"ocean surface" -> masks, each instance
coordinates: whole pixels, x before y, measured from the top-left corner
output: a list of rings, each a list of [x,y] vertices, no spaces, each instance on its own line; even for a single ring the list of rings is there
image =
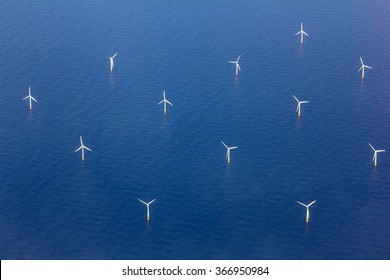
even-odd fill
[[[255,0],[135,1],[24,1],[0,1],[0,259],[390,259],[390,5],[388,0],[266,1]],[[85,162],[75,150],[79,147],[79,135],[93,152],[86,151]],[[389,151],[378,154],[378,167],[374,167],[369,144]],[[305,222],[305,209],[298,202],[317,201],[310,209],[310,223]],[[360,66],[359,56],[374,69],[367,69],[365,80],[357,71]],[[163,89],[172,104],[164,117],[161,101]],[[310,103],[302,105],[302,115],[298,119],[293,95]],[[29,85],[37,102],[30,113],[26,97]],[[232,151],[230,166],[225,159],[226,150],[220,141],[239,148]],[[146,208],[137,198],[147,201],[157,199],[150,207],[151,220],[146,222]],[[227,62],[240,56],[241,71],[236,79],[233,65]],[[302,46],[297,35],[302,21],[308,36]],[[110,74],[108,57],[117,52],[114,71]]]

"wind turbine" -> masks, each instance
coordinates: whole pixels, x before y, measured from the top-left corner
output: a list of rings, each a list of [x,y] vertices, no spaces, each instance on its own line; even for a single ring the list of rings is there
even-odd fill
[[[309,207],[317,201],[315,200],[310,203],[311,204],[306,205],[298,201],[297,202],[303,206],[306,207],[306,223],[310,222],[309,221],[310,214],[309,213]]]
[[[110,61],[110,70],[112,73],[114,66],[114,59],[118,53],[116,53],[111,57],[109,57]]]
[[[372,67],[365,65],[364,64],[362,58],[360,57],[361,66],[358,71],[358,72],[362,71],[362,79],[364,79],[365,68],[372,69]]]
[[[370,147],[371,147],[374,152],[373,160],[374,162],[374,166],[377,166],[377,153],[381,152],[385,152],[385,150],[375,150],[373,146],[369,143],[368,143]]]
[[[241,71],[239,64],[240,63],[238,63],[241,56],[240,54],[236,61],[229,61],[229,63],[232,63],[236,65],[236,69],[235,67],[236,71],[236,76],[238,76],[238,72]]]
[[[297,102],[298,103],[296,111],[298,112],[298,117],[300,117],[301,104],[307,103],[310,101],[299,101],[295,96],[294,94],[293,96],[294,98]]]
[[[226,147],[227,151],[226,157],[228,161],[228,164],[230,164],[230,150],[235,149],[239,148],[238,147],[238,146],[229,147],[222,141],[220,142]]]
[[[147,209],[147,221],[151,220],[150,219],[150,214],[149,205],[155,201],[155,199],[154,199],[148,203],[147,203],[140,199],[138,199],[139,201],[146,205]]]
[[[164,114],[166,114],[166,105],[167,103],[172,106],[173,106],[173,104],[169,102],[166,98],[165,93],[165,89],[163,92],[163,100],[156,104],[158,105],[162,103],[164,103]]]
[[[89,150],[87,151],[92,151],[92,150],[85,146],[84,146],[82,138],[82,136],[80,136],[80,142],[81,146],[76,150],[74,151],[77,152],[81,149],[82,153],[82,159],[84,162],[84,149]]]
[[[303,29],[303,24],[301,21],[301,30],[297,33],[294,35],[296,36],[300,34],[301,35],[300,37],[300,41],[302,45],[304,41],[304,35],[308,36],[309,38],[309,36]]]
[[[29,107],[31,111],[32,109],[32,100],[37,103],[37,102],[33,96],[31,94],[31,89],[29,85],[29,92],[28,96],[27,96],[24,98],[22,99],[25,100],[28,98],[29,100]]]

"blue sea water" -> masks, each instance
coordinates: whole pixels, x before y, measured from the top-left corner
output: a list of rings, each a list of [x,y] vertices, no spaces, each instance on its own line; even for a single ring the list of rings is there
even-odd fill
[[[378,166],[374,168],[369,141],[377,148],[390,150],[390,35],[390,6],[387,0],[303,1],[238,1],[180,0],[160,1],[0,1],[0,259],[390,259],[390,156],[387,152],[379,154]],[[92,152],[86,152],[85,162],[73,151],[78,148],[80,134]],[[162,106],[157,106],[164,89],[173,105],[164,117]],[[232,151],[231,165],[227,164],[222,141],[240,148]],[[302,116],[298,119],[292,94],[310,102],[302,105]],[[146,208],[137,199],[156,200],[151,206],[151,222],[146,222]],[[317,201],[311,208],[309,225],[305,223],[305,210],[296,200],[306,203]],[[360,56],[373,68],[366,71],[366,79],[359,78]],[[28,85],[37,101],[30,113],[27,101],[21,101],[28,93]],[[301,46],[297,35],[302,21],[309,36]],[[240,56],[241,73],[236,79],[233,65],[227,62]],[[108,57],[117,52],[114,72],[110,74]]]

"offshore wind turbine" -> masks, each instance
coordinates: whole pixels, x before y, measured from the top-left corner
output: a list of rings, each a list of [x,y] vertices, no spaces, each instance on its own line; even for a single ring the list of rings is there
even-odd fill
[[[374,166],[377,166],[377,153],[381,152],[385,152],[385,150],[378,150],[374,149],[374,147],[369,143],[368,143],[370,147],[371,147],[374,152],[373,160],[374,162]]]
[[[300,117],[301,104],[307,103],[310,101],[299,101],[295,96],[294,94],[293,96],[294,98],[297,102],[298,103],[296,111],[298,112],[298,117]]]
[[[311,204],[306,205],[301,202],[297,201],[298,203],[305,207],[306,207],[306,223],[310,222],[309,221],[310,214],[309,211],[309,207],[317,201],[315,200],[310,203]]]
[[[309,36],[303,29],[303,24],[301,21],[301,30],[297,33],[294,35],[296,36],[300,34],[300,41],[302,45],[304,41],[304,35],[309,37]]]
[[[81,146],[76,150],[74,151],[77,152],[81,149],[82,153],[82,159],[84,162],[84,149],[88,150],[89,151],[93,151],[87,147],[83,144],[83,140],[81,135],[80,137],[80,142]]]
[[[28,96],[24,97],[23,100],[29,99],[29,107],[31,111],[32,109],[32,100],[37,103],[36,99],[31,95],[31,88],[29,85],[29,92]]]
[[[110,61],[110,70],[112,73],[114,66],[114,59],[118,53],[116,53],[111,57],[109,57]]]
[[[158,105],[162,103],[164,103],[164,114],[166,114],[166,105],[167,103],[172,106],[174,105],[166,99],[165,90],[163,90],[163,100],[156,104]]]
[[[358,72],[362,71],[362,79],[364,79],[365,75],[364,76],[365,70],[365,68],[372,69],[372,67],[365,65],[364,64],[362,58],[360,57],[361,66],[358,71]]]
[[[148,203],[147,203],[140,199],[138,199],[139,201],[146,205],[147,209],[147,221],[151,220],[150,219],[150,214],[149,205],[155,201],[155,199],[154,199]]]
[[[222,141],[220,142],[226,147],[227,151],[226,157],[228,161],[228,164],[230,164],[230,150],[235,149],[239,148],[238,147],[238,146],[229,147]]]
[[[238,76],[238,72],[241,71],[239,64],[240,63],[238,63],[241,56],[240,54],[236,61],[229,61],[229,63],[231,63],[235,64],[236,68],[235,66],[236,73],[236,76]]]

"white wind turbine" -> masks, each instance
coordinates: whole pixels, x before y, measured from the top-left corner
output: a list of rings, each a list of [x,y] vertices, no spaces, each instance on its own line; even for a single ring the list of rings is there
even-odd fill
[[[310,102],[308,101],[299,101],[295,96],[294,94],[293,96],[294,98],[297,102],[298,103],[296,111],[298,112],[298,117],[300,117],[301,105],[301,104],[308,103]]]
[[[155,201],[155,199],[154,199],[148,203],[147,203],[140,199],[138,199],[139,201],[146,205],[147,209],[147,219],[149,222],[150,218],[150,214],[149,205]]]
[[[385,152],[385,150],[375,150],[373,146],[369,143],[368,143],[370,147],[371,147],[374,152],[373,160],[374,162],[374,166],[377,166],[377,153],[381,152]]]
[[[36,99],[31,95],[31,89],[29,85],[29,92],[28,97],[27,95],[24,99],[23,97],[23,100],[29,99],[29,107],[31,111],[32,109],[32,100],[37,103]]]
[[[298,203],[305,207],[306,207],[306,223],[310,222],[309,221],[310,214],[309,213],[309,207],[317,201],[315,200],[310,203],[311,204],[306,205],[301,202],[297,201]]]
[[[92,150],[85,146],[84,146],[82,138],[82,136],[80,136],[80,142],[81,146],[76,150],[74,151],[77,152],[81,149],[82,153],[82,159],[84,162],[84,149],[89,150],[87,151],[92,151]]]
[[[236,67],[235,68],[236,72],[236,76],[238,76],[238,72],[242,70],[241,69],[238,62],[239,62],[239,60],[241,56],[240,54],[236,61],[229,61],[229,63],[231,63],[235,64]]]
[[[358,72],[362,71],[362,79],[364,79],[365,75],[365,68],[372,69],[372,67],[365,65],[364,64],[362,58],[360,57],[361,66],[358,71]]]
[[[230,150],[235,149],[239,148],[238,147],[238,146],[229,147],[222,141],[220,142],[226,147],[227,151],[226,157],[228,161],[228,164],[230,164]]]
[[[156,104],[158,105],[162,103],[164,103],[164,114],[166,114],[166,105],[167,103],[172,106],[174,105],[166,99],[165,90],[163,92],[163,100]]]
[[[309,37],[309,36],[303,29],[303,24],[301,21],[301,30],[297,33],[294,35],[296,36],[300,34],[301,35],[300,37],[300,41],[302,45],[304,41],[304,35]]]
[[[116,53],[111,57],[109,57],[110,61],[110,70],[112,73],[114,66],[114,59],[118,53]]]

